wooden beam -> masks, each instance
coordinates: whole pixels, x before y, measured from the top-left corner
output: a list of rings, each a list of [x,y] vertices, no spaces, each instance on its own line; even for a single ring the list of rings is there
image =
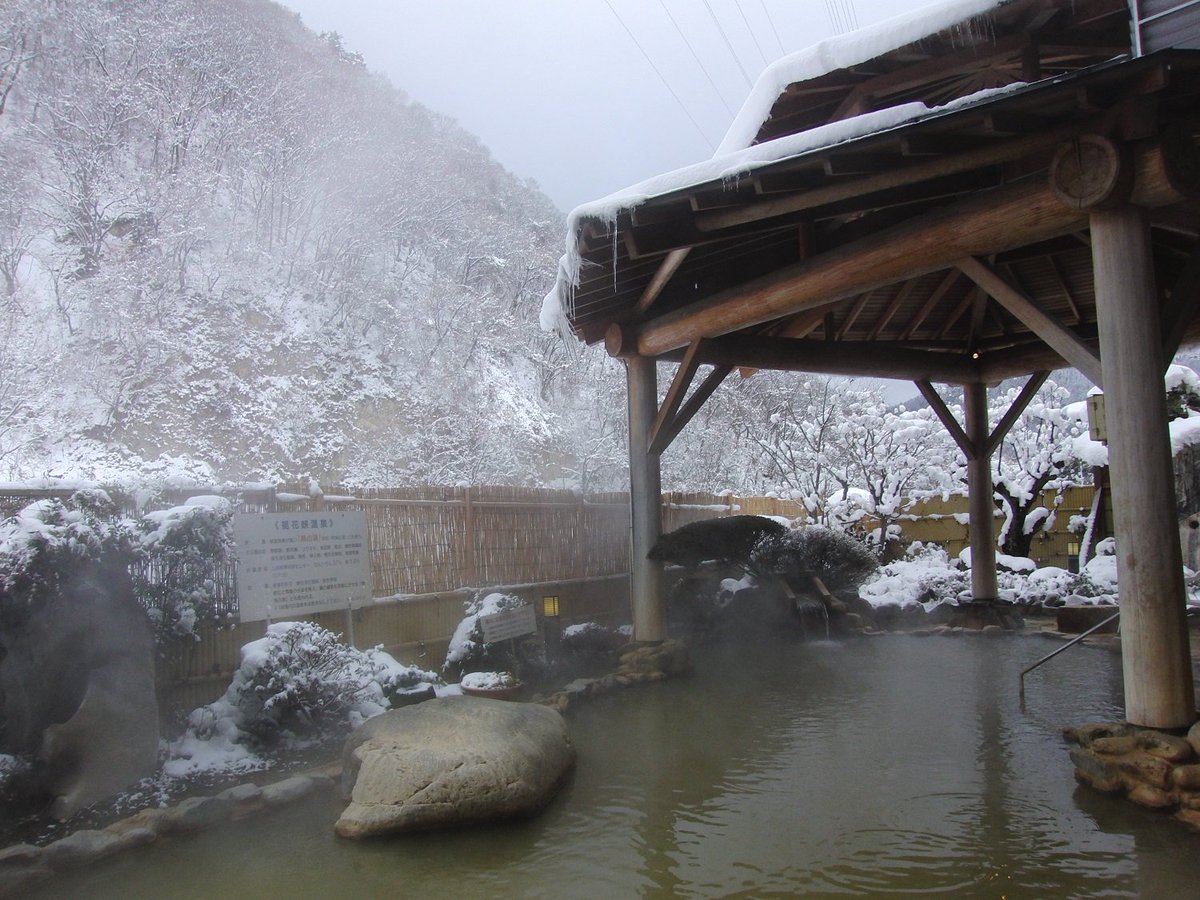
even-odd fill
[[[735,367],[727,365],[719,365],[703,380],[669,424],[664,432],[653,439],[650,446],[650,452],[660,454],[665,451],[682,430]]]
[[[690,247],[669,252],[658,268],[636,304],[635,312],[639,318],[650,308],[667,284],[689,255]]]
[[[958,421],[931,382],[924,380],[919,380],[914,383],[919,391],[929,404],[931,408],[968,460],[975,458],[978,451]]]
[[[644,323],[636,339],[639,353],[653,357],[688,344],[697,337],[713,337],[814,308],[825,307],[861,293],[955,265],[957,260],[1002,251],[1076,231],[1085,225],[1087,213],[1061,204],[1048,183],[1031,180],[954,203],[796,264],[788,266]],[[1174,166],[1153,163],[1137,166],[1141,182],[1133,190],[1146,206],[1170,205],[1184,198],[1175,187]],[[1138,156],[1154,156],[1162,152],[1155,144],[1140,148]],[[1190,163],[1200,151],[1183,162]]]
[[[689,347],[657,412],[649,434],[649,453],[662,453],[654,448],[678,411],[681,404],[700,364],[699,355],[705,341],[697,340]]]
[[[964,257],[955,264],[963,273],[1087,377],[1097,386],[1102,386],[1100,360],[1095,350],[1074,333],[1040,309],[1023,293],[1015,289],[1001,276],[990,267],[975,257]]]
[[[1000,445],[1008,433],[1040,389],[1050,375],[1049,371],[1041,371],[1033,373],[998,424],[988,437],[984,450],[984,454],[990,457]]]
[[[796,340],[765,336],[736,334],[707,341],[701,354],[702,361],[707,364],[865,377],[877,377],[911,381],[926,380],[944,383],[959,384],[979,380],[981,371],[977,363],[961,354],[915,350],[889,343],[845,342],[828,342],[817,340]]]

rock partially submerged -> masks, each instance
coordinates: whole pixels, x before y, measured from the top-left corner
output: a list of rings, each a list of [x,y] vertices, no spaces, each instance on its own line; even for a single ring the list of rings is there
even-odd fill
[[[343,786],[352,800],[335,825],[338,835],[354,839],[532,816],[551,800],[574,765],[575,751],[561,715],[548,707],[455,695],[396,710],[370,719],[349,737],[344,752]]]

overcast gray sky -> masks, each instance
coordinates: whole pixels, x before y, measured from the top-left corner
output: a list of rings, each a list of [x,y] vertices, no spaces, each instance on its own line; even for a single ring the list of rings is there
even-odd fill
[[[500,162],[521,177],[533,178],[564,212],[648,177],[709,158],[764,64],[836,33],[930,4],[928,0],[281,0],[315,31],[339,31],[347,48],[361,53],[370,69],[386,74],[392,83],[431,108],[451,116],[485,143]]]

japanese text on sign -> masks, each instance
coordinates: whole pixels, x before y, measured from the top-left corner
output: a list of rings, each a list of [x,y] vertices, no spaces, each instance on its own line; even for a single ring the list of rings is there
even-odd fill
[[[371,578],[365,513],[361,511],[323,511],[312,513],[278,513],[236,514],[234,521],[234,533],[237,552],[237,581],[241,622],[280,618],[345,608],[358,604],[370,598]]]

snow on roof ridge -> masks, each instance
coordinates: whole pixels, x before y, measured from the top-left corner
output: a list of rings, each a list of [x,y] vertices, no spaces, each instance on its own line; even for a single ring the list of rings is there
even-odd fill
[[[876,58],[886,53],[988,13],[1014,0],[941,0],[856,31],[832,37],[781,58],[767,67],[759,77],[713,156],[719,157],[751,146],[762,125],[769,117],[774,104],[790,84],[805,81]]]

